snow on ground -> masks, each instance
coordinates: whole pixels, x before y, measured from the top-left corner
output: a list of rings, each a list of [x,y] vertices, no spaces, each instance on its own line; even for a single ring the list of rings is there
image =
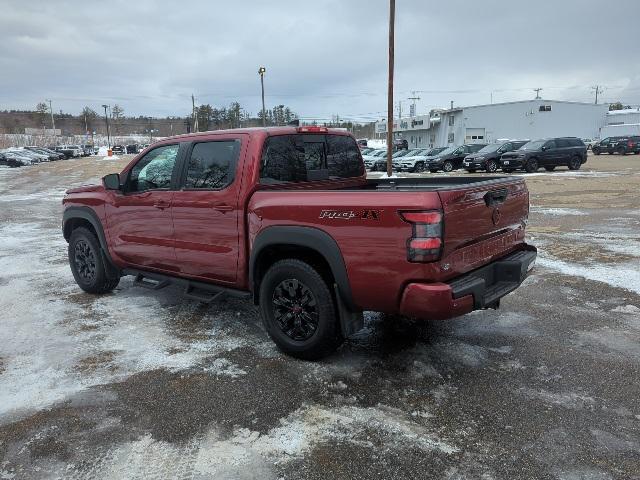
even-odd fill
[[[531,212],[538,213],[543,215],[562,216],[585,216],[590,214],[585,211],[576,209],[564,208],[556,208],[540,207],[531,205]]]
[[[316,406],[304,406],[281,420],[281,424],[264,434],[245,428],[235,428],[230,436],[213,429],[185,444],[179,445],[155,439],[150,435],[119,445],[102,457],[102,461],[94,465],[91,472],[82,471],[83,475],[93,478],[166,478],[170,472],[180,471],[192,478],[249,478],[262,479],[275,478],[274,465],[291,462],[300,459],[317,445],[332,442],[372,448],[371,435],[376,434],[385,439],[385,448],[407,447],[427,452],[435,450],[446,455],[459,452],[458,448],[443,441],[429,431],[429,429],[410,419],[402,411],[381,405],[366,408],[349,406],[332,409]],[[75,473],[73,468],[67,473],[73,477]]]
[[[367,147],[369,148],[373,148],[377,149],[386,148],[386,140],[378,139],[370,139],[368,140],[367,141]]]
[[[117,381],[139,372],[162,368],[174,371],[196,367],[212,356],[248,343],[230,335],[224,324],[213,326],[198,340],[184,340],[167,330],[167,324],[191,315],[198,304],[181,301],[180,292],[168,293],[169,305],[162,305],[157,295],[150,295],[143,289],[131,288],[132,279],[122,279],[122,290],[113,295],[95,297],[81,292],[73,281],[66,257],[67,245],[58,228],[48,228],[33,222],[4,224],[0,226],[0,295],[3,307],[2,331],[11,333],[11,341],[0,342],[0,357],[3,361],[3,372],[0,376],[0,425],[7,415],[23,414],[49,406],[91,386]],[[44,202],[59,205],[64,192],[57,188],[29,194],[16,193],[2,196],[0,208],[27,202]],[[238,375],[240,370],[229,364],[213,364],[210,368],[220,374]],[[27,293],[36,291],[38,296]],[[256,342],[268,342],[266,338]]]
[[[554,257],[550,255],[543,250],[539,250],[538,256],[536,264],[559,272],[566,275],[583,277],[587,279],[605,283],[614,287],[621,288],[635,293],[640,294],[640,267],[636,264],[622,265],[605,265],[595,263],[591,265],[585,265],[572,262],[568,262]]]

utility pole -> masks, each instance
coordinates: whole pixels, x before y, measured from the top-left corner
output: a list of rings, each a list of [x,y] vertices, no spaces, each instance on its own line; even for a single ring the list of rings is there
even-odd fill
[[[541,88],[537,88],[532,90],[536,92],[536,96],[535,99],[541,99],[540,92],[540,91],[544,90]]]
[[[590,88],[595,91],[595,104],[598,104],[598,95],[603,92],[604,88],[601,86],[597,85]]]
[[[416,101],[421,99],[419,98],[421,97],[416,96],[417,92],[416,91],[412,91],[412,97],[407,98],[412,101],[412,103],[410,111],[410,116],[413,117],[416,115]]]
[[[392,176],[393,134],[393,114],[394,110],[393,105],[394,58],[394,35],[395,13],[395,0],[389,0],[389,49],[388,53],[389,57],[388,78],[388,98],[387,133],[387,175],[388,177]]]
[[[106,131],[108,139],[108,148],[110,148],[110,131],[108,118],[107,109],[108,108],[111,106],[104,104],[102,106],[104,109],[105,113]]]
[[[52,129],[55,130],[55,125],[53,112],[52,107],[52,100],[50,99],[48,100],[49,104],[51,117]]]
[[[193,94],[192,95],[192,113],[193,123],[192,121],[193,127],[193,132],[198,132],[198,121],[196,109],[195,104],[195,98]]]
[[[266,68],[262,66],[260,66],[258,71],[261,81],[261,85],[262,107],[262,121],[263,127],[266,127],[266,111],[265,106],[264,85],[264,75],[266,72]]]

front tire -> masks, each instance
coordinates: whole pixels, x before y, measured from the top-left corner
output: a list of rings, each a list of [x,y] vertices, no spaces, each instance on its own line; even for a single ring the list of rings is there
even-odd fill
[[[601,153],[601,152],[600,148],[596,147],[595,147],[591,149],[593,150],[592,151],[594,155],[600,155]]]
[[[260,285],[260,310],[264,326],[271,338],[281,351],[294,357],[309,360],[319,359],[333,352],[343,341],[333,296],[326,282],[316,270],[306,263],[296,259],[286,259],[275,262],[266,273]]]
[[[525,167],[525,171],[528,173],[533,173],[537,171],[539,167],[539,165],[537,159],[533,158],[531,158],[526,162]]]
[[[419,162],[415,165],[414,170],[414,172],[417,173],[423,173],[425,169],[425,165],[424,162]]]
[[[498,166],[497,162],[493,160],[489,160],[486,165],[486,172],[489,173],[496,173]]]
[[[450,161],[445,161],[443,164],[443,171],[448,173],[454,170],[454,166],[452,162]]]
[[[79,287],[87,293],[100,294],[111,292],[118,285],[120,277],[110,277],[101,247],[97,238],[93,232],[88,229],[80,226],[73,231],[69,240],[68,253],[70,267],[75,280]]]

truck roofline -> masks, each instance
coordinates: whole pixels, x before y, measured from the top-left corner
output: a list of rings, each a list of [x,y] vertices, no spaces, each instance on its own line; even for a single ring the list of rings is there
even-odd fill
[[[173,141],[178,139],[182,140],[186,139],[204,137],[217,135],[240,134],[254,134],[258,132],[264,132],[267,136],[278,135],[295,134],[302,133],[297,130],[302,127],[284,126],[275,126],[271,127],[252,127],[233,129],[215,130],[203,132],[198,132],[171,136],[162,139],[154,143],[155,144],[167,141]],[[320,134],[353,136],[348,130],[333,128],[327,128],[327,131]],[[301,132],[305,134],[316,134],[314,133]]]

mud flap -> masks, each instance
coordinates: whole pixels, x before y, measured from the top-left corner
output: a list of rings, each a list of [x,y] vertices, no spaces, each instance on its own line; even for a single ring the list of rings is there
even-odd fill
[[[337,284],[334,284],[334,289],[342,334],[345,339],[364,328],[364,321],[363,312],[353,312],[348,309],[341,298]]]

